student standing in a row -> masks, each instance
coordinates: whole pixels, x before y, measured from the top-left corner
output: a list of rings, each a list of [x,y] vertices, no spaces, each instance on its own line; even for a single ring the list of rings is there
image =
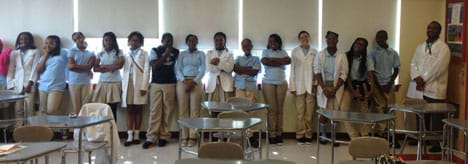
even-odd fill
[[[34,106],[35,103],[36,87],[35,79],[37,79],[37,73],[34,66],[38,62],[40,55],[40,50],[36,49],[33,36],[30,32],[21,32],[18,36],[16,40],[15,46],[15,50],[11,53],[10,58],[10,63],[8,71],[7,80],[7,89],[12,90],[19,94],[23,94],[27,96],[25,100],[28,111],[27,112],[29,116],[35,115]],[[22,118],[24,115],[24,101],[19,102],[15,103],[16,118]]]
[[[90,71],[94,65],[95,59],[95,55],[91,52],[86,49],[87,47],[85,40],[85,36],[80,32],[76,32],[72,34],[72,38],[77,47],[71,48],[68,57],[68,68],[70,71],[68,75],[69,76],[68,83],[69,84],[68,88],[70,93],[71,100],[75,113],[79,114],[81,107],[85,104],[90,102],[92,95],[91,79],[94,74]]]
[[[305,143],[310,144],[312,140],[312,120],[314,117],[315,112],[316,96],[316,90],[317,88],[314,76],[313,67],[313,62],[317,53],[315,49],[311,48],[309,44],[310,36],[307,31],[301,31],[298,35],[298,39],[300,42],[300,46],[293,49],[291,54],[290,83],[289,88],[290,92],[295,98],[295,104],[297,111],[297,123],[296,138],[299,144],[303,144]]]
[[[177,94],[178,108],[179,118],[196,118],[200,116],[200,104],[202,100],[203,96],[203,89],[202,78],[204,77],[206,68],[206,61],[204,52],[197,49],[198,39],[197,35],[190,34],[186,37],[185,41],[189,49],[182,51],[178,58],[176,63],[177,89]],[[195,146],[197,139],[196,132],[194,129],[184,128],[182,135],[182,146]]]
[[[282,145],[283,141],[282,133],[283,123],[283,106],[288,86],[285,73],[286,65],[289,65],[291,63],[291,59],[288,55],[286,51],[282,49],[282,40],[278,34],[270,34],[268,41],[267,49],[263,51],[262,56],[261,62],[264,64],[265,72],[262,83],[263,88],[263,93],[266,103],[269,104],[271,111],[268,116],[269,122],[269,140],[270,144]]]
[[[40,107],[40,114],[54,115],[63,114],[60,110],[60,105],[62,101],[65,90],[66,85],[65,80],[65,74],[67,63],[67,52],[61,49],[61,41],[59,37],[55,35],[49,35],[46,39],[43,53],[39,60],[39,64],[37,66],[37,72],[40,76],[38,77],[40,82],[38,87],[39,91]]]
[[[234,65],[234,61],[233,54],[226,47],[226,35],[221,32],[216,32],[213,38],[215,46],[215,50],[211,50],[207,52],[206,60],[207,70],[207,74],[208,78],[206,86],[206,93],[208,93],[208,101],[214,101],[225,102],[230,97],[232,97],[233,87],[233,79],[231,74],[233,70]]]
[[[249,99],[253,102],[257,101],[256,100],[257,92],[257,75],[260,71],[261,67],[261,63],[259,58],[250,54],[253,47],[251,39],[244,39],[241,43],[242,49],[245,55],[237,57],[235,61],[234,70],[235,74],[234,79],[234,85],[236,89],[235,92],[236,97],[243,97]]]
[[[323,50],[319,52],[314,61],[314,69],[315,77],[318,83],[319,87],[317,91],[317,103],[320,108],[339,110],[342,103],[342,99],[344,88],[344,84],[348,76],[348,63],[345,54],[337,50],[338,34],[332,31],[328,31],[325,37],[326,39],[327,47]],[[321,135],[324,136],[326,135],[325,128],[328,121],[323,117],[321,117],[320,120]],[[325,144],[329,141],[324,140],[320,140],[320,144]]]
[[[140,32],[136,32],[136,31],[129,34],[128,38],[128,42],[130,49],[128,53],[124,57],[125,60],[123,72],[122,95],[122,107],[127,109],[127,119],[128,139],[124,142],[124,146],[129,146],[133,144],[140,144],[139,133],[141,124],[143,105],[147,104],[148,98],[147,93],[149,85],[150,68],[149,63],[149,58],[148,54],[145,50],[141,49],[144,43],[144,38]]]
[[[149,58],[152,71],[152,76],[150,90],[150,113],[147,134],[147,138],[143,146],[144,150],[148,148],[157,141],[159,147],[165,146],[170,137],[169,126],[169,118],[172,112],[174,111],[176,103],[176,83],[177,81],[175,71],[175,64],[179,54],[179,50],[173,47],[173,36],[169,33],[164,33],[162,36],[162,45],[152,49]]]

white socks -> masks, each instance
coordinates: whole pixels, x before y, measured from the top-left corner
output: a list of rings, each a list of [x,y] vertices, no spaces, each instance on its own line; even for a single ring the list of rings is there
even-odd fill
[[[139,135],[140,131],[138,130],[134,130],[134,140],[139,140]]]
[[[133,131],[132,130],[128,130],[127,133],[128,133],[128,137],[127,141],[129,142],[133,141]]]

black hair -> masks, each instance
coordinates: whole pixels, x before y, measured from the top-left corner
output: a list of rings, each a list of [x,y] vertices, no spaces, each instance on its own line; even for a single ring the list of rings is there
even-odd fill
[[[338,39],[339,35],[339,34],[335,32],[331,31],[327,31],[326,35],[325,36],[326,39],[329,35],[335,35]]]
[[[190,37],[194,37],[198,42],[198,37],[197,36],[193,34],[188,34],[190,35],[187,35],[185,39],[185,43],[187,44]]]
[[[111,42],[111,49],[116,51],[116,53],[117,57],[120,52],[119,46],[116,38],[116,35],[112,32],[106,32],[105,34],[104,32],[103,39],[103,48],[104,46],[104,39],[105,37],[109,37]]]
[[[166,39],[170,39],[168,38],[173,39],[173,35],[170,33],[165,33],[162,35],[161,42],[165,40]]]
[[[376,34],[376,36],[379,34],[381,34],[385,35],[386,38],[388,38],[388,35],[387,31],[383,30],[379,30]]]
[[[304,30],[299,32],[297,37],[298,37],[299,40],[300,38],[300,37],[303,33],[308,34],[306,35],[310,37],[310,34],[306,31]]]
[[[432,22],[429,23],[432,24],[436,24],[438,28],[439,34],[441,32],[442,28],[442,27],[440,23],[436,21],[432,21]]]
[[[61,41],[59,36],[55,35],[50,35],[45,39],[49,39],[53,41],[54,43],[55,41],[56,47],[50,52],[48,53],[52,56],[56,56],[60,55],[61,49]]]
[[[72,41],[73,39],[76,35],[81,35],[79,36],[85,37],[83,33],[81,32],[74,32],[72,35]]]
[[[267,49],[271,49],[269,42],[269,41],[272,37],[275,41],[277,41],[279,45],[279,50],[282,50],[282,46],[283,46],[282,40],[280,36],[278,34],[274,33],[275,34],[271,34],[268,39]]]
[[[367,51],[368,41],[364,38],[358,37],[360,38],[356,38],[354,42],[352,44],[349,51],[347,52],[346,53],[348,61],[348,64],[349,70],[351,70],[353,62],[353,58],[355,54],[354,50],[354,46],[357,42],[361,40],[364,41],[365,45],[365,49],[364,47],[363,52],[361,55],[361,59],[359,65],[359,73],[361,76],[365,74],[367,70]],[[352,71],[348,71],[350,72]]]
[[[213,38],[214,40],[217,36],[221,36],[224,40],[224,45],[223,45],[225,49],[227,49],[226,45],[227,39],[226,41],[227,38],[225,33],[221,32],[218,32],[214,34]]]
[[[19,49],[20,47],[20,39],[21,35],[25,35],[28,37],[29,43],[28,41],[29,45],[27,45],[27,49],[36,49],[35,43],[34,42],[34,38],[32,34],[33,33],[27,32],[22,32],[18,34],[15,45],[15,49]]]
[[[251,43],[252,45],[252,40],[248,38],[246,38],[242,40],[241,43],[245,41],[247,41]]]
[[[137,31],[135,31],[131,32],[128,36],[128,41],[130,41],[133,36],[136,36],[138,41],[139,42],[140,42],[143,47],[144,43],[144,37],[141,33]]]

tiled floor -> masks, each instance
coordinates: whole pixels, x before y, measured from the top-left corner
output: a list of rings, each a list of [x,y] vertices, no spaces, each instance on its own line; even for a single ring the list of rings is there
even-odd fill
[[[153,147],[149,149],[142,149],[141,144],[128,147],[121,147],[121,152],[119,161],[116,163],[123,164],[173,164],[177,157],[178,153],[178,145],[176,140],[172,140],[167,146],[162,148],[158,147]],[[298,145],[295,140],[285,140],[284,146],[271,146],[269,153],[271,159],[279,159],[293,161],[299,164],[318,164],[316,156],[317,147],[315,142],[310,145]],[[345,144],[335,148],[335,164],[339,161],[351,159],[347,151],[347,147]],[[331,149],[330,145],[321,146],[320,153],[320,163],[329,163],[330,159]],[[50,160],[52,164],[60,163],[60,153],[56,153],[50,156]],[[69,154],[67,157],[67,163],[72,164],[76,163],[77,154]],[[415,152],[415,147],[407,147],[404,152],[412,154]],[[195,156],[184,154],[181,158],[195,158]]]

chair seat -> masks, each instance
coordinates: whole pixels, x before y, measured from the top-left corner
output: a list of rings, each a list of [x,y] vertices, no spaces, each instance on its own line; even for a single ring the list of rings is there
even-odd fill
[[[92,152],[92,151],[100,149],[107,145],[107,142],[101,141],[103,142],[96,142],[82,141],[82,147],[83,151],[88,152]],[[68,144],[67,145],[63,150],[63,151],[70,152],[77,152],[78,150],[78,144],[77,142],[73,142]]]

